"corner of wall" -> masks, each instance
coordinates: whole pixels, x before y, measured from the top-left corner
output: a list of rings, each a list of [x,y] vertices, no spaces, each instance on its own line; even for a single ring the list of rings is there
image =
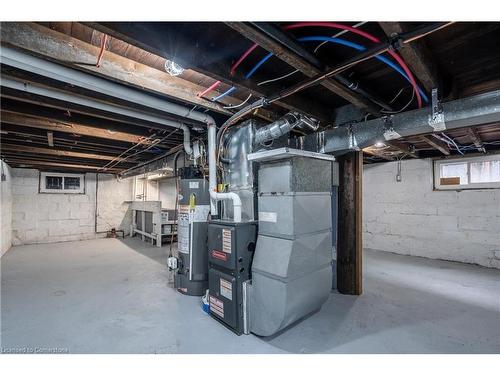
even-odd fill
[[[12,246],[12,172],[10,166],[2,160],[1,162],[1,180],[0,184],[1,206],[0,226],[1,228],[1,244],[0,257],[4,255]]]

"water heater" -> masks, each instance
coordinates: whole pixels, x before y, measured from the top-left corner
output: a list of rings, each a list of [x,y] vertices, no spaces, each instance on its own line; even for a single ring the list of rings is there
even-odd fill
[[[201,168],[194,166],[179,168],[179,186],[177,220],[178,242],[178,250],[177,269],[174,278],[174,287],[180,292],[187,295],[202,296],[208,287],[207,231],[210,208],[210,200],[208,182],[204,177]]]

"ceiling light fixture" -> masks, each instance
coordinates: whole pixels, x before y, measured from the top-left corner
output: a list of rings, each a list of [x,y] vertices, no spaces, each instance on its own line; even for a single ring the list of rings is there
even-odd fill
[[[167,72],[172,76],[177,76],[183,73],[185,69],[175,62],[167,59],[165,62],[164,67]]]

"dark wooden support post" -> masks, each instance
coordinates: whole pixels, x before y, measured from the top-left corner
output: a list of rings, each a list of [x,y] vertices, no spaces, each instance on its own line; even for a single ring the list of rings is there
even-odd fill
[[[362,292],[362,179],[363,157],[362,152],[351,152],[338,158],[339,164],[339,175],[340,179],[339,188],[338,236],[337,259],[337,287],[340,293],[345,294],[360,295]]]

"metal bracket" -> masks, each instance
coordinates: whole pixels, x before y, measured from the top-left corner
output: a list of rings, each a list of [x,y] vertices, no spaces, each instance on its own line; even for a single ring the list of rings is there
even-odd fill
[[[384,124],[384,131],[383,135],[386,141],[392,140],[396,139],[401,138],[401,135],[394,130],[393,121],[393,116],[391,115],[383,118]]]
[[[401,37],[398,33],[393,33],[390,37],[390,38],[389,42],[390,46],[389,48],[394,51],[398,51],[399,50],[403,47],[404,43],[403,39]]]
[[[446,130],[446,126],[444,116],[444,111],[442,106],[438,98],[438,92],[437,88],[432,88],[432,98],[431,115],[429,115],[428,124],[436,131],[442,131]]]
[[[353,129],[353,123],[349,124],[347,128],[349,143],[349,149],[351,150],[360,151]]]
[[[317,148],[319,153],[324,153],[325,145],[325,141],[324,132],[318,132],[317,135]]]

